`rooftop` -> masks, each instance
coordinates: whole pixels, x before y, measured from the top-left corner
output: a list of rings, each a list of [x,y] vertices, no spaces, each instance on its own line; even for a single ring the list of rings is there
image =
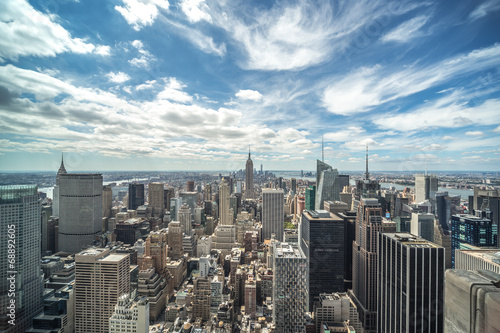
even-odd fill
[[[487,262],[493,263],[494,264],[500,266],[500,249],[496,248],[497,249],[492,249],[464,250],[458,250],[463,253],[464,253],[473,257],[479,258]]]
[[[440,248],[441,246],[435,244],[418,236],[412,234],[410,233],[403,232],[399,233],[385,233],[383,234],[390,238],[396,240],[400,242],[404,245],[408,247],[419,248]]]

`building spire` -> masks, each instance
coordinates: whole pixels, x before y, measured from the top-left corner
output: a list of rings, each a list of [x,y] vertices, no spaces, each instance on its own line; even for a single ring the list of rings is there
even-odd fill
[[[248,158],[251,159],[250,146],[249,144],[249,153]]]
[[[368,162],[368,144],[366,147],[366,166],[365,179],[368,180],[369,180]]]
[[[57,174],[66,174],[67,172],[64,165],[63,154],[62,152],[61,160],[61,164]]]

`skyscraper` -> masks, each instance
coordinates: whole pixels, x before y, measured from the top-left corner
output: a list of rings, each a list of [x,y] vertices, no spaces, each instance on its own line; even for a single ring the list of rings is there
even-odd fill
[[[41,266],[40,262],[41,258],[40,254],[41,232],[40,220],[41,208],[38,197],[37,185],[19,185],[17,186],[0,186],[0,224],[2,232],[2,241],[0,241],[0,288],[0,302],[2,306],[0,310],[0,332],[23,332],[31,326],[33,317],[43,310],[42,299],[43,287],[40,275]]]
[[[253,173],[253,161],[251,160],[250,149],[249,150],[248,158],[246,162],[245,181],[245,189],[246,189],[245,193],[245,197],[248,199],[253,199],[254,197]]]
[[[165,208],[164,203],[164,184],[156,182],[148,184],[148,205],[152,208],[152,212],[154,217],[163,217]]]
[[[317,177],[315,205],[315,209],[324,209],[324,204],[323,206],[324,201],[340,201],[340,191],[342,190],[340,187],[339,174],[337,170],[338,169],[334,169],[329,165],[321,161],[317,160]]]
[[[110,254],[109,249],[90,248],[75,255],[75,333],[85,333],[89,332],[98,333],[108,333],[109,329],[109,320],[113,313],[115,306],[118,302],[119,297],[130,292],[130,259],[129,254]]]
[[[377,306],[378,302],[377,297],[377,233],[382,232],[395,232],[396,227],[395,224],[389,226],[385,225],[382,219],[382,208],[377,199],[369,198],[362,198],[357,213],[356,221],[355,240],[353,243],[353,288],[349,293],[350,297],[356,304],[361,322],[365,331],[369,333],[377,332]]]
[[[288,333],[305,332],[305,316],[308,309],[308,297],[309,299],[307,276],[307,258],[297,244],[280,243],[278,242],[273,244],[273,270],[274,274],[272,291],[273,295],[273,320],[275,324],[277,332]]]
[[[370,179],[370,175],[368,167],[368,145],[366,148],[366,170],[363,179],[356,181],[356,185],[355,198],[359,201],[361,197],[370,198],[374,198],[378,196],[380,189],[380,185],[378,181]]]
[[[227,181],[223,179],[219,189],[219,200],[220,204],[219,208],[220,214],[220,225],[233,225],[233,217],[230,213],[230,189]]]
[[[308,187],[307,186],[305,193],[305,209],[308,210],[315,210],[315,205],[316,189],[316,185],[312,185]]]
[[[319,300],[320,293],[344,292],[344,220],[341,218],[327,211],[303,211],[300,227],[299,243],[302,250],[308,259],[309,277],[309,307],[312,312],[314,302]]]
[[[452,250],[451,254],[452,268],[455,268],[455,249],[473,249],[479,247],[497,247],[497,240],[498,226],[493,223],[490,219],[475,216],[467,214],[458,214],[452,216],[451,225],[451,242]]]
[[[415,176],[415,202],[418,203],[422,202],[426,200],[429,200],[435,197],[435,194],[438,190],[438,181],[437,176],[433,175],[426,175],[419,174]]]
[[[144,184],[135,183],[131,183],[130,185],[129,183],[128,209],[133,210],[135,210],[140,206],[144,205]]]
[[[284,233],[284,190],[268,189],[264,189],[262,192],[262,229],[263,227],[262,235],[263,239],[271,239],[271,235],[275,234],[276,240],[283,241]]]
[[[444,281],[445,261],[443,248],[424,239],[408,233],[378,233],[378,332],[394,333],[399,332],[443,332]]]
[[[91,174],[87,173],[77,174],[73,174],[67,173],[62,162],[56,178],[56,184],[58,188],[59,221],[58,238],[58,251],[75,253],[92,244],[99,236],[102,231],[102,209],[103,201],[102,197],[103,179],[101,174]]]
[[[189,207],[186,203],[184,203],[179,210],[178,217],[178,219],[181,224],[183,231],[186,236],[190,236],[192,233],[191,213]]]

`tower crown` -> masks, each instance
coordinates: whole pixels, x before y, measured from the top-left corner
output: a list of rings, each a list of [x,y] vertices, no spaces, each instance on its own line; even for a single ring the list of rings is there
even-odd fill
[[[62,155],[60,168],[59,169],[57,173],[58,175],[61,174],[67,174],[67,172],[65,168],[63,159],[63,155]]]

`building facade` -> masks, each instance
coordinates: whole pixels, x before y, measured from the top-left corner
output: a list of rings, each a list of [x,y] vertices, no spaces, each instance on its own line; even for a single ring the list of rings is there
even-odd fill
[[[264,189],[262,192],[262,239],[271,239],[271,235],[275,234],[276,240],[283,241],[284,233],[284,190],[268,189]]]
[[[245,177],[245,195],[246,199],[251,199],[255,198],[254,191],[253,177],[254,173],[253,166],[253,162],[251,159],[250,151],[249,150],[248,158],[246,162]]]

